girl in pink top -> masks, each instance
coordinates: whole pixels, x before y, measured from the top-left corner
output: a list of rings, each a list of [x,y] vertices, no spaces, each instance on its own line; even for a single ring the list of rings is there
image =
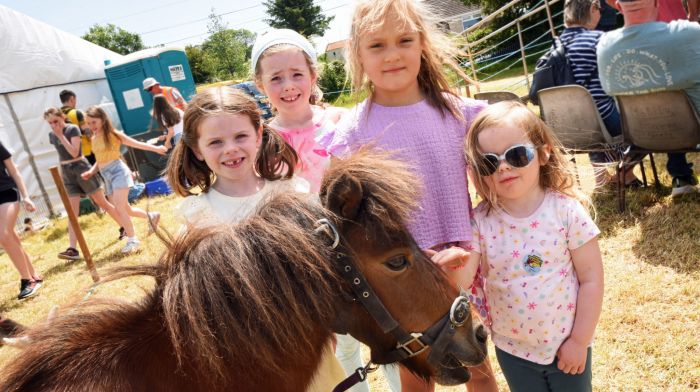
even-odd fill
[[[352,20],[348,60],[353,88],[369,97],[343,116],[334,132],[324,135],[319,141],[331,155],[342,157],[368,144],[394,152],[412,166],[423,183],[421,207],[415,214],[409,230],[420,247],[433,255],[433,260],[442,266],[465,262],[469,253],[464,249],[472,238],[469,218],[470,208],[467,187],[466,165],[461,146],[467,128],[476,114],[486,106],[485,102],[462,98],[453,93],[442,66],[447,65],[468,82],[471,81],[454,61],[457,51],[446,37],[438,31],[429,11],[425,9],[422,2],[411,0],[364,0],[357,3]],[[480,385],[479,391],[497,390],[490,368],[487,364],[472,371],[471,386]],[[402,369],[400,379],[402,391],[433,391],[433,385],[417,378]],[[342,358],[347,372],[360,364],[350,364],[350,358],[359,358],[357,344],[353,347],[341,337],[335,354]],[[389,376],[392,390],[397,391],[398,387]]]
[[[522,104],[508,101],[495,104],[481,112],[473,122],[466,139],[466,153],[474,186],[483,201],[473,212],[474,239],[467,268],[472,277],[481,266],[477,287],[484,289],[492,339],[497,349],[497,357],[511,391],[591,391],[591,343],[601,310],[603,294],[603,267],[597,238],[600,232],[582,203],[588,204],[588,199],[578,190],[562,148],[543,121]],[[471,286],[472,280],[457,282],[465,287]]]
[[[328,154],[314,139],[332,129],[342,113],[342,109],[320,107],[321,92],[317,85],[316,53],[311,43],[298,33],[288,29],[274,29],[259,36],[253,47],[251,63],[257,85],[268,97],[272,106],[278,112],[268,125],[277,131],[297,152],[299,160],[295,169],[297,175],[307,180],[310,184],[312,192],[318,192],[323,173],[329,162]]]

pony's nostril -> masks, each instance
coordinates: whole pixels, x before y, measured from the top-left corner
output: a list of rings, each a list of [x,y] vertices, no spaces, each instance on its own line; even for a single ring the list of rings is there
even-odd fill
[[[475,332],[475,336],[478,342],[485,344],[487,340],[488,335],[483,325],[479,325],[476,330]]]

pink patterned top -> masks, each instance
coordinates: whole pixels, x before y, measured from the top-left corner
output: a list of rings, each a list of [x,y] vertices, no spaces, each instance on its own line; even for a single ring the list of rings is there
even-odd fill
[[[570,252],[599,235],[600,231],[586,210],[577,200],[555,192],[547,191],[543,202],[533,214],[525,218],[514,218],[501,210],[493,209],[486,215],[486,205],[482,203],[474,209],[472,224],[476,241],[472,242],[473,251],[481,254],[482,282],[485,294],[493,343],[500,349],[518,357],[540,364],[552,364],[559,347],[570,334],[574,321],[579,284]]]
[[[269,126],[277,131],[295,150],[299,158],[294,174],[310,182],[310,190],[313,194],[319,192],[321,181],[325,170],[330,162],[329,155],[324,148],[315,139],[332,130],[335,126],[334,117],[330,110],[327,110],[317,106],[312,106],[313,114],[313,125],[307,128],[295,128],[289,129],[281,128],[272,123]]]

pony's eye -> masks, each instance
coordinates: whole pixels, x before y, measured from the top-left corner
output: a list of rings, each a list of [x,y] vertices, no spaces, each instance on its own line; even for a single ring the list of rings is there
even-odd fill
[[[388,260],[384,263],[388,268],[394,271],[400,271],[408,267],[409,264],[407,259],[403,256],[399,256]]]

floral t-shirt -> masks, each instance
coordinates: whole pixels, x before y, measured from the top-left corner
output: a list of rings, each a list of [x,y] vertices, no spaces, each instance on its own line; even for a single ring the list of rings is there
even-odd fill
[[[490,327],[494,344],[500,349],[518,357],[541,364],[552,364],[559,347],[570,334],[573,326],[579,285],[572,260],[571,251],[583,245],[601,233],[587,211],[577,200],[562,194],[548,191],[542,203],[534,213],[525,218],[514,218],[498,208],[488,212],[484,202],[474,209],[472,225],[474,230],[473,237],[479,241],[472,241],[473,251],[481,254],[482,281],[485,296],[488,307]]]

